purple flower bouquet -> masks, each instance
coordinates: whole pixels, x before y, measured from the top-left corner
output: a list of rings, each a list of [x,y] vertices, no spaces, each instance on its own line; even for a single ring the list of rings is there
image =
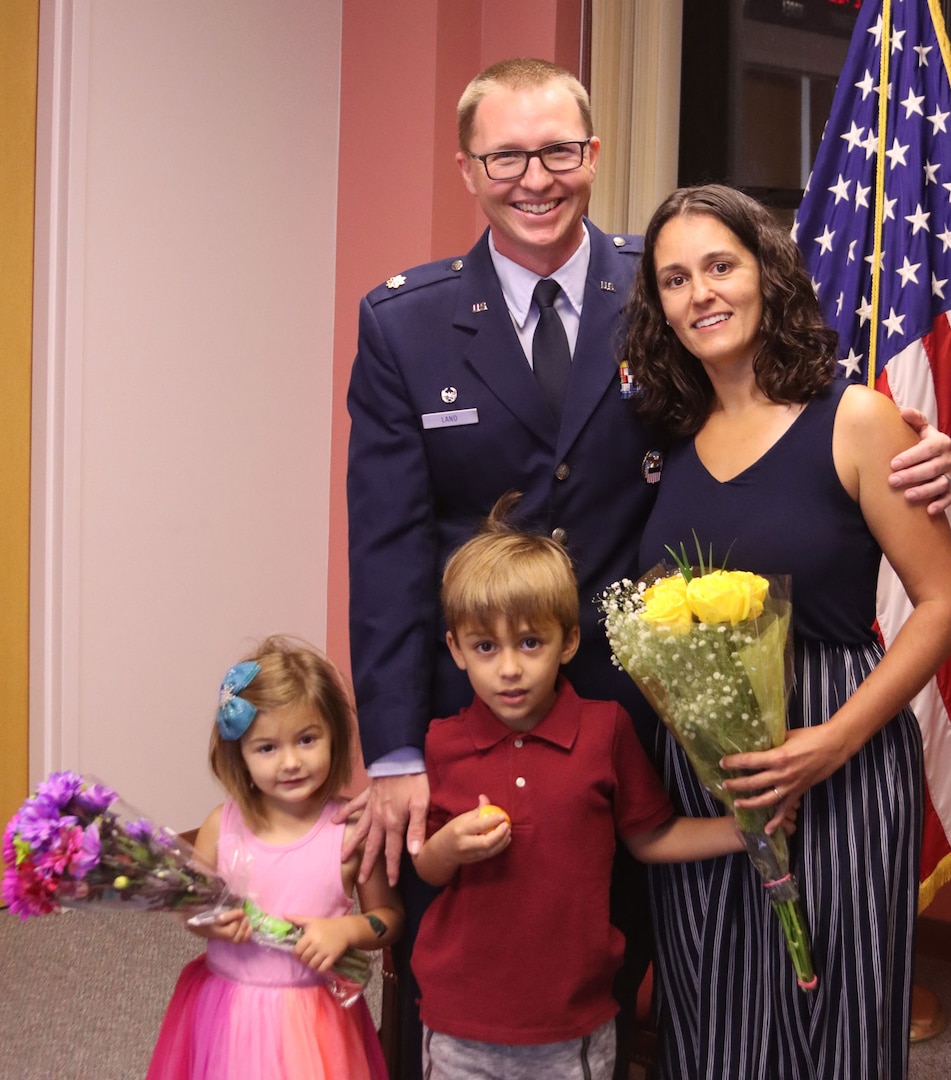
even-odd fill
[[[166,911],[189,909],[202,912],[220,906],[241,906],[241,900],[231,896],[223,880],[196,862],[192,847],[172,830],[155,825],[131,811],[110,788],[70,772],[52,773],[21,806],[5,829],[2,850],[7,867],[2,882],[3,900],[23,919],[77,906],[118,907]]]
[[[172,830],[155,824],[136,813],[112,789],[71,772],[58,772],[41,782],[8,823],[3,834],[3,855],[6,865],[0,892],[10,911],[24,919],[74,908],[185,912],[196,922],[213,920],[218,911],[242,907],[251,923],[255,943],[290,950],[302,934],[298,926],[265,914],[249,899],[236,895],[222,878],[197,860],[192,845]],[[327,987],[342,1005],[352,1004],[361,994],[369,978],[370,965],[364,953],[350,949],[338,963]]]

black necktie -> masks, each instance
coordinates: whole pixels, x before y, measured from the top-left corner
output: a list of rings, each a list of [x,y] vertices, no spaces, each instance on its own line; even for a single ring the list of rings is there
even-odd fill
[[[560,420],[571,362],[570,350],[563,322],[553,305],[556,297],[561,290],[559,284],[554,279],[541,279],[536,286],[532,297],[539,309],[539,320],[534,333],[532,350],[534,373],[554,416]]]

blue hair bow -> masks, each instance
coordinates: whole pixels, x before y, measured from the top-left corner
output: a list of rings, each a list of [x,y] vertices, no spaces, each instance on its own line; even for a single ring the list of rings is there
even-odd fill
[[[221,737],[228,741],[238,740],[249,728],[257,713],[257,707],[238,695],[241,690],[245,689],[260,671],[260,665],[253,661],[248,661],[237,664],[228,670],[221,684],[216,720]]]

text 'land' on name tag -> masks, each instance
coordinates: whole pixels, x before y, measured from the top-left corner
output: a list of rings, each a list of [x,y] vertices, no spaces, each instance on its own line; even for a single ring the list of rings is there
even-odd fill
[[[424,429],[431,429],[474,424],[478,423],[478,410],[474,408],[460,410],[422,414],[421,418]]]

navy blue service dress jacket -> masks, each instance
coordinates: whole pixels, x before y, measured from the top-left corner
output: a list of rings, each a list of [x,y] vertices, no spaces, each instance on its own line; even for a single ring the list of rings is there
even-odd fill
[[[487,232],[467,255],[407,270],[370,293],[361,301],[358,350],[347,399],[352,422],[348,471],[351,659],[365,760],[369,763],[399,746],[421,747],[430,719],[455,713],[472,699],[472,689],[449,655],[439,605],[440,576],[449,554],[476,532],[497,499],[509,489],[524,493],[516,514],[518,525],[561,537],[575,563],[581,595],[581,647],[566,672],[580,696],[620,700],[634,717],[643,740],[652,720],[630,679],[613,667],[593,597],[610,581],[635,574],[639,539],[655,490],[642,476],[644,456],[662,445],[634,415],[632,400],[622,397],[617,358],[620,312],[628,296],[641,248],[639,237],[606,235],[586,221],[592,245],[582,313],[560,426],[550,413],[514,329],[490,256]]]

